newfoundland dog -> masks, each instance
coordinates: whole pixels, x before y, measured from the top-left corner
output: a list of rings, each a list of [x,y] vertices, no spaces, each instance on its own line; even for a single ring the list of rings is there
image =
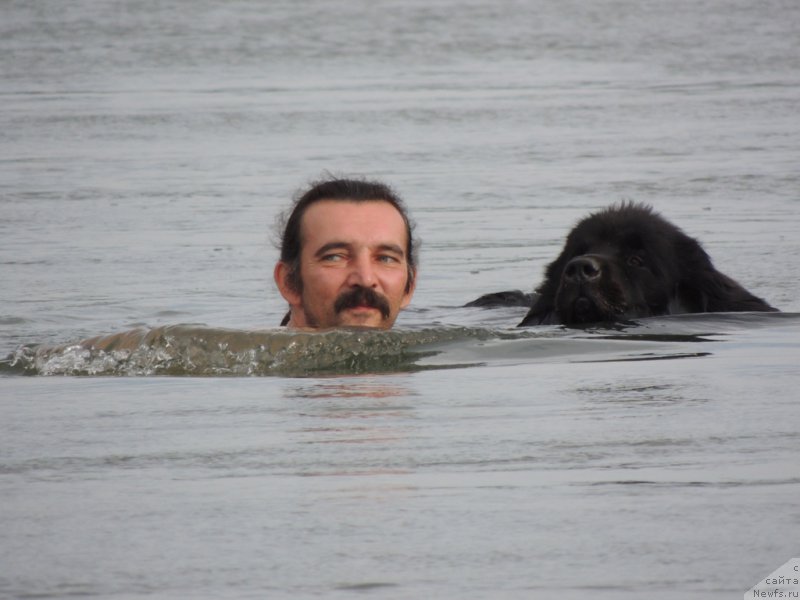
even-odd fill
[[[644,204],[622,203],[591,214],[580,221],[569,234],[559,257],[547,266],[544,280],[533,295],[515,291],[484,295],[466,306],[526,305],[531,307],[519,326],[546,324],[578,324],[629,320],[643,317],[685,313],[741,311],[776,311],[771,306],[716,269],[699,243]]]

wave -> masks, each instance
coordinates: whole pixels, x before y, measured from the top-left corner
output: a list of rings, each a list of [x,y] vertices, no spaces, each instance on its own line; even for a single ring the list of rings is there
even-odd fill
[[[587,362],[675,359],[705,356],[710,352],[697,344],[720,340],[743,328],[779,327],[783,331],[800,327],[800,315],[783,313],[734,313],[709,315],[686,315],[648,319],[633,323],[573,329],[557,326],[507,329],[449,326],[404,330],[343,329],[324,332],[301,332],[282,329],[254,331],[226,329],[192,325],[175,325],[138,329],[57,346],[30,344],[21,346],[0,362],[0,375],[141,376],[159,375],[180,376],[308,376],[403,372],[433,369],[448,369],[493,364],[558,361]]]
[[[325,332],[300,332],[285,330],[248,331],[214,328],[191,325],[173,325],[148,329],[142,328],[59,346],[27,345],[20,347],[0,363],[0,372],[31,375],[149,375],[240,376],[263,375],[304,376],[331,374],[391,372],[423,369],[415,363],[431,351],[421,349],[425,344],[490,335],[487,331],[464,328],[441,328],[407,332],[368,330],[337,330]]]

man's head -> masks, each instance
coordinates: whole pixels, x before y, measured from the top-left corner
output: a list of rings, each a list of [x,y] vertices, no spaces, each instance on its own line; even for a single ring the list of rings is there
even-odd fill
[[[408,305],[415,287],[416,273],[416,251],[413,238],[413,228],[401,199],[387,186],[379,182],[349,179],[329,179],[315,184],[297,198],[283,228],[279,262],[275,265],[274,276],[280,292],[290,305],[289,327],[314,327],[361,326],[391,328],[401,309]]]

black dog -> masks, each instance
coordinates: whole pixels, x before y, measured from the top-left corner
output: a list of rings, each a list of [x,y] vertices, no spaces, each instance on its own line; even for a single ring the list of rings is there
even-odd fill
[[[466,306],[526,305],[531,307],[519,326],[543,324],[577,324],[626,320],[659,315],[708,312],[775,311],[771,306],[716,269],[700,244],[645,205],[623,203],[592,214],[580,221],[569,234],[560,256],[546,268],[544,281],[533,296],[516,291],[485,295]]]

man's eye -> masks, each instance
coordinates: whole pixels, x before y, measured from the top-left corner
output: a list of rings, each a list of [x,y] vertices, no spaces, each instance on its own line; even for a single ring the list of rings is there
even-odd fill
[[[331,254],[327,254],[322,257],[322,261],[327,262],[338,262],[344,259],[344,255],[340,253],[333,253]]]
[[[381,262],[387,264],[396,264],[400,262],[400,259],[392,255],[380,255],[378,258],[379,262]]]

